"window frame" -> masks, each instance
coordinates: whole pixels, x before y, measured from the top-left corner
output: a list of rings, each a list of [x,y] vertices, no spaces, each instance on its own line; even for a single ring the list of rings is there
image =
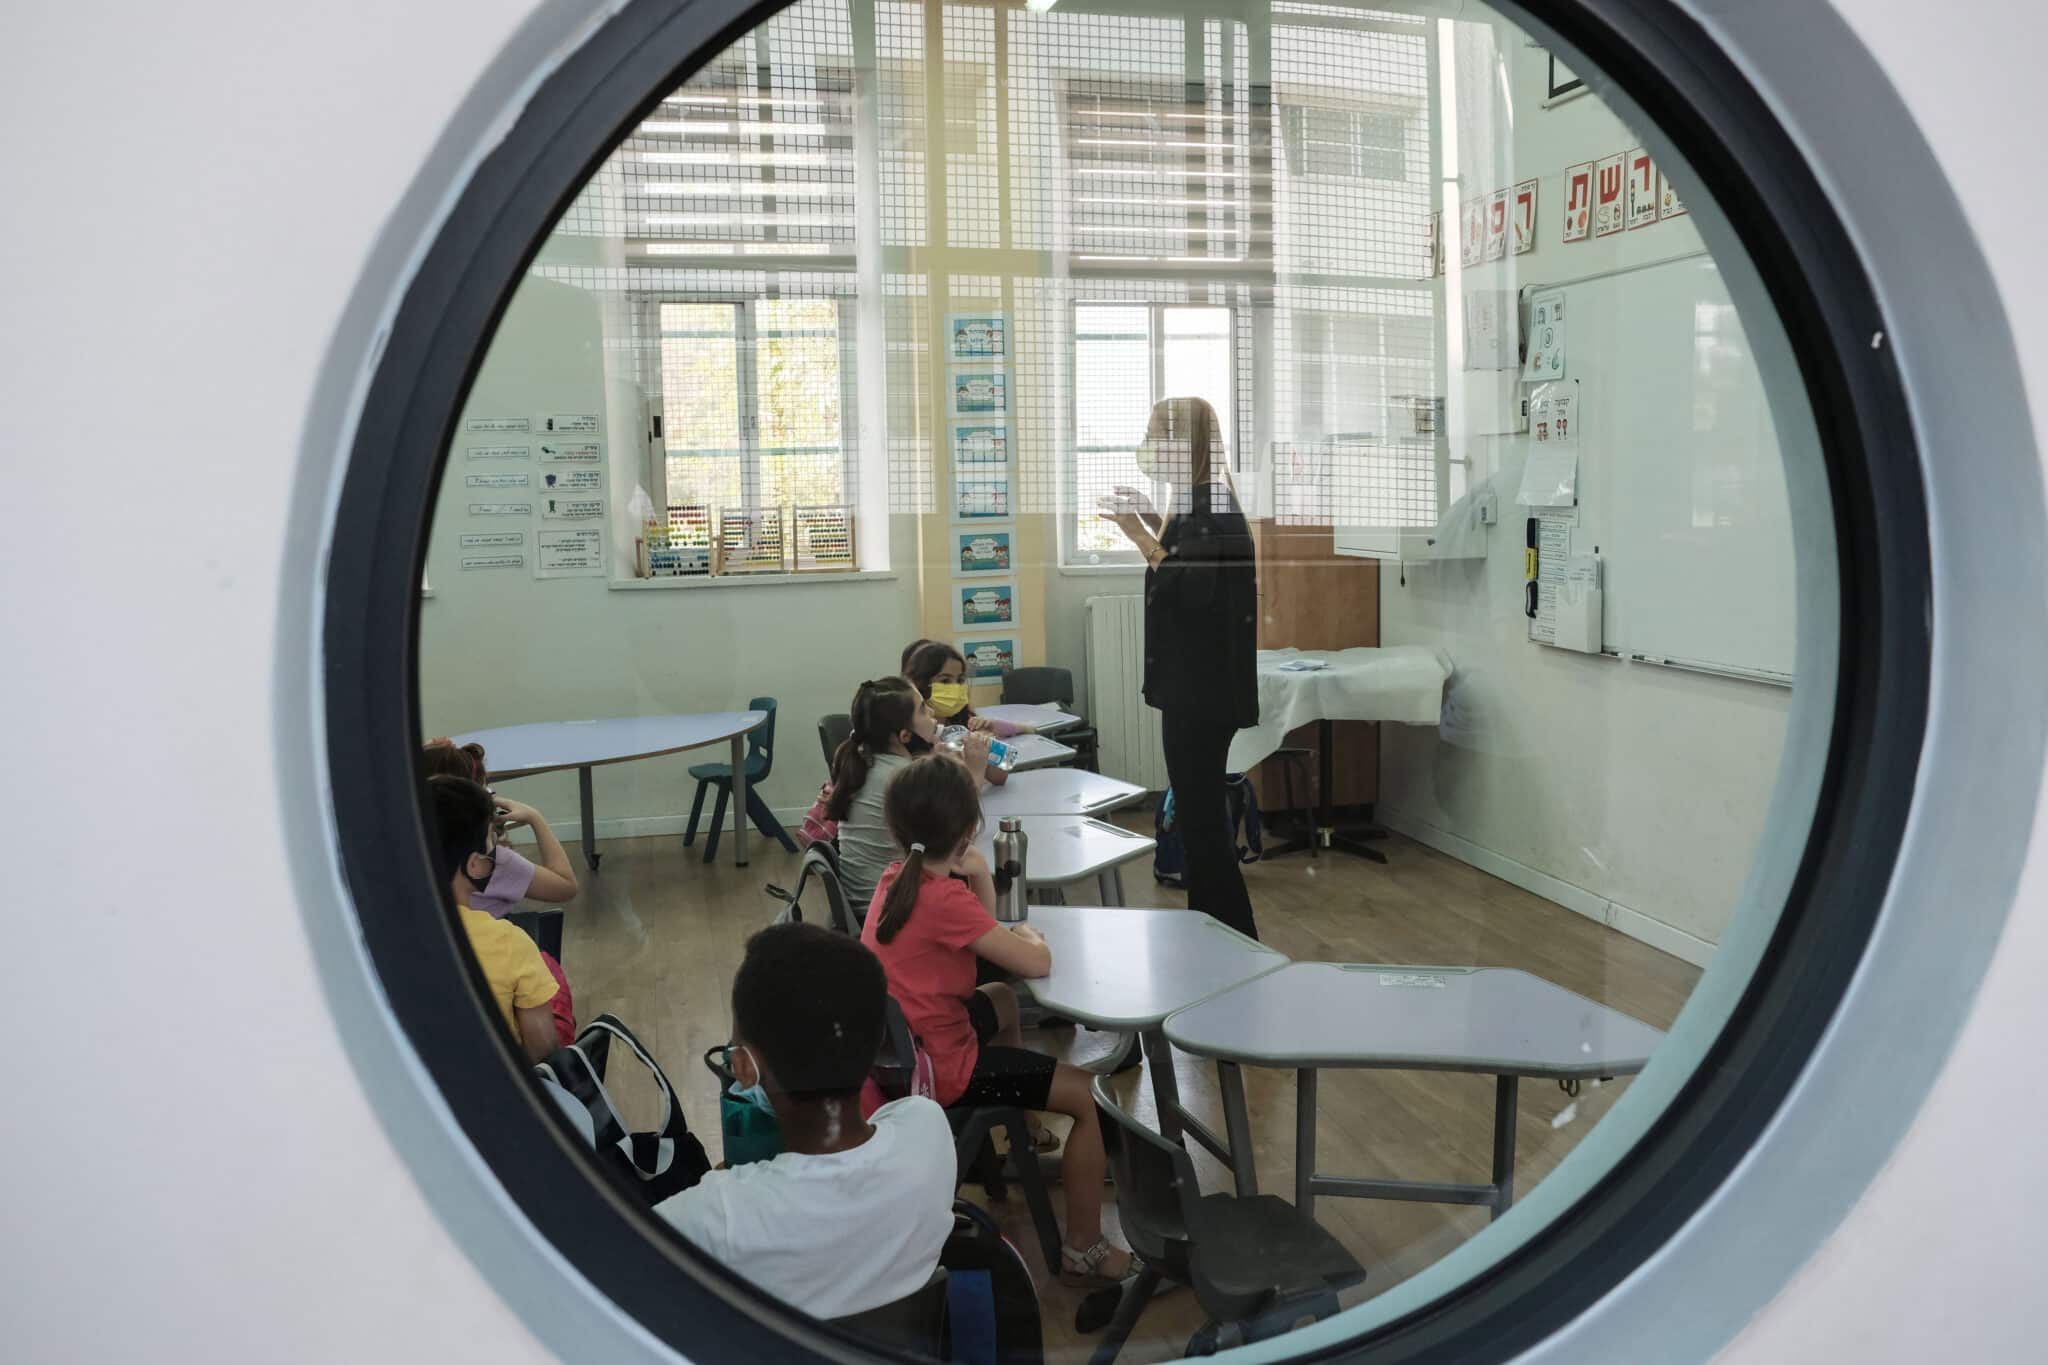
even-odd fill
[[[853,300],[839,295],[785,295],[724,291],[694,293],[648,291],[636,296],[642,324],[655,341],[655,390],[649,401],[650,413],[659,420],[660,434],[645,432],[644,477],[659,516],[665,523],[673,505],[668,466],[671,457],[667,444],[670,425],[666,408],[666,338],[661,315],[666,305],[728,306],[734,309],[741,507],[761,511],[760,491],[764,481],[763,462],[770,453],[790,454],[787,448],[770,452],[761,444],[757,304],[788,299],[819,299],[833,304],[840,398],[839,439],[836,446],[841,492],[838,505],[858,507],[860,483],[855,340],[851,334],[859,312]],[[786,515],[794,507],[818,504],[780,504]],[[754,577],[765,579],[777,576],[765,573]],[[785,525],[786,538],[794,529]]]
[[[1164,321],[1167,312],[1178,309],[1220,310],[1229,315],[1225,352],[1229,369],[1230,415],[1225,425],[1225,462],[1231,470],[1239,469],[1238,330],[1243,323],[1239,306],[1233,302],[1100,297],[1071,299],[1064,341],[1069,374],[1077,373],[1081,335],[1079,313],[1083,308],[1143,308],[1147,310],[1148,385],[1147,411],[1164,396],[1166,356]],[[1114,454],[1122,447],[1097,447],[1085,452],[1080,444],[1079,385],[1072,385],[1073,397],[1062,416],[1071,438],[1061,444],[1069,453],[1061,468],[1063,511],[1059,519],[1059,552],[1061,569],[1136,568],[1145,564],[1141,554],[1132,546],[1096,552],[1080,549],[1081,528],[1098,516],[1092,507],[1081,507],[1080,459],[1085,453]]]

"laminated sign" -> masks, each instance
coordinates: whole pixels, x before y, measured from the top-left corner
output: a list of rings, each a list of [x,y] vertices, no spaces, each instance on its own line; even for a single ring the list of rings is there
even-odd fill
[[[1590,236],[1593,193],[1594,163],[1584,163],[1566,169],[1564,177],[1565,189],[1565,207],[1563,223],[1562,240],[1568,242],[1584,240]]]
[[[1513,190],[1513,249],[1516,254],[1524,254],[1533,250],[1536,244],[1537,206],[1538,180],[1532,179],[1520,183]]]
[[[1624,195],[1626,184],[1626,154],[1614,154],[1595,163],[1595,199],[1594,228],[1596,236],[1604,236],[1623,231],[1626,225]]]
[[[1651,158],[1645,149],[1637,148],[1627,154],[1627,228],[1633,229],[1657,222],[1658,217],[1657,174]]]

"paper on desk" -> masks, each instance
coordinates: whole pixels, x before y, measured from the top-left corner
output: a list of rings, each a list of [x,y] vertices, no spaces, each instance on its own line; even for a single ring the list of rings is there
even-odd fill
[[[1278,665],[1276,671],[1287,672],[1298,672],[1319,671],[1327,668],[1327,662],[1319,659],[1294,659]]]

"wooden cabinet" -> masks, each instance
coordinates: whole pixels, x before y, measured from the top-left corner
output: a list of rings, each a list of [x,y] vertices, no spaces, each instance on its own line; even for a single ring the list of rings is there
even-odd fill
[[[1257,643],[1260,649],[1293,647],[1311,651],[1379,645],[1379,562],[1336,555],[1331,526],[1282,526],[1265,519],[1251,524],[1257,554],[1260,618]],[[1335,722],[1333,803],[1339,807],[1365,805],[1377,800],[1378,732],[1374,722]],[[1263,810],[1279,810],[1286,804],[1281,762],[1269,759],[1250,774]],[[1319,762],[1312,752],[1310,759],[1294,761],[1294,806],[1300,810],[1314,806]],[[1287,743],[1315,751],[1319,746],[1319,727],[1311,723],[1290,735]]]

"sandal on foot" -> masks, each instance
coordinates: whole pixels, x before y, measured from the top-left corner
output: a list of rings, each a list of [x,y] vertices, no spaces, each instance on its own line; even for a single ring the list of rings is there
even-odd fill
[[[1063,1245],[1058,1279],[1065,1286],[1086,1289],[1104,1289],[1118,1286],[1142,1268],[1142,1262],[1135,1252],[1124,1252],[1126,1263],[1119,1273],[1104,1272],[1102,1266],[1122,1250],[1102,1238],[1084,1251]]]

